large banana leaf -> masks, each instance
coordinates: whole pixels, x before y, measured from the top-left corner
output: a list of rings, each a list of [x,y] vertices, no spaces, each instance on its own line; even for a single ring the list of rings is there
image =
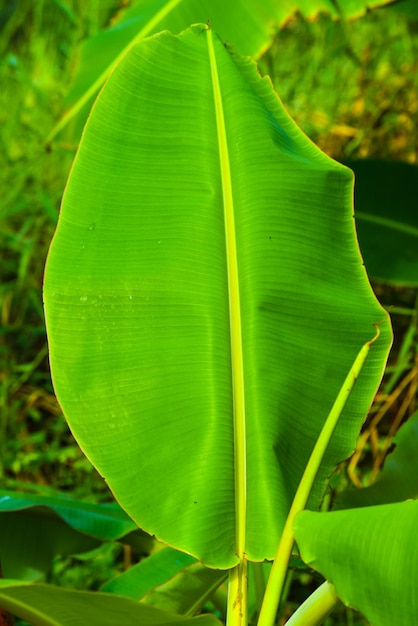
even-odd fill
[[[407,502],[326,513],[304,511],[297,516],[294,525],[297,542],[303,559],[333,583],[340,598],[348,605],[361,611],[373,626],[409,626],[418,622],[418,550],[417,545],[418,501]]]
[[[65,194],[58,229],[50,251],[45,280],[45,302],[53,378],[60,403],[83,450],[107,480],[120,503],[142,528],[214,567],[229,568],[245,555],[254,560],[273,558],[289,507],[317,436],[354,359],[362,345],[374,335],[373,323],[382,322],[380,334],[351,396],[314,485],[309,506],[319,505],[325,480],[336,464],[352,452],[357,433],[380,379],[391,338],[390,327],[369,286],[356,243],[352,213],[352,173],[320,152],[299,130],[285,112],[268,79],[259,77],[255,63],[230,52],[205,25],[198,25],[175,37],[167,32],[142,41],[118,66],[96,103],[85,130]]]
[[[334,18],[342,17],[346,19],[359,17],[369,9],[390,3],[394,0],[262,0],[230,0],[226,3],[222,0],[137,0],[126,10],[121,12],[111,27],[98,33],[82,44],[72,87],[66,99],[67,113],[50,135],[49,140],[96,94],[110,72],[129,48],[145,37],[166,29],[176,33],[195,23],[210,21],[223,40],[233,46],[238,52],[258,58],[270,45],[277,28],[285,23],[297,11],[307,18],[315,18],[319,12],[326,12]],[[84,120],[89,111],[85,110]]]

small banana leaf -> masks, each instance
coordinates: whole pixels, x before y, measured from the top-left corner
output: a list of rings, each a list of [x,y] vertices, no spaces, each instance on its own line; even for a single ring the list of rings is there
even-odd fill
[[[117,540],[138,528],[133,521],[117,503],[98,504],[79,501],[69,497],[59,496],[44,496],[27,493],[11,491],[0,489],[0,513],[5,512],[29,510],[37,509],[41,507],[45,509],[45,515],[58,516],[74,529],[84,534],[89,535],[102,541]]]
[[[207,568],[190,556],[168,547],[150,556],[120,575],[109,581],[102,586],[101,590],[129,597],[150,605],[157,606],[171,612],[183,615],[195,615],[204,603],[225,580],[228,574],[224,571]]]
[[[294,526],[297,543],[304,561],[319,572],[334,585],[338,595],[345,604],[358,610],[375,626],[409,626],[417,623],[418,609],[418,550],[417,546],[418,500],[399,503],[324,513],[304,511],[296,517]]]
[[[76,554],[89,551],[99,546],[104,541],[123,540],[127,543],[133,543],[145,553],[150,551],[153,540],[137,528],[135,524],[117,504],[95,504],[76,501],[68,498],[41,496],[0,490],[0,550],[3,573],[7,577],[33,581],[39,579],[48,571],[55,556],[60,555]]]
[[[180,616],[149,606],[138,603],[128,598],[123,598],[115,595],[96,592],[87,592],[70,590],[56,587],[51,585],[25,583],[6,579],[0,581],[0,606],[4,609],[35,626],[74,626],[74,624],[89,624],[89,626],[115,626],[116,624],[126,626],[220,626],[220,622],[212,615],[204,615],[193,618],[188,618]]]
[[[132,598],[132,599],[139,600],[178,574],[185,568],[197,562],[195,558],[191,556],[168,547],[165,547],[127,570],[120,575],[110,580],[103,585],[101,591],[114,593]]]

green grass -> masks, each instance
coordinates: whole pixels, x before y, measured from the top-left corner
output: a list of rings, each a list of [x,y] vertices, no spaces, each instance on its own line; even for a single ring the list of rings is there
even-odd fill
[[[74,1],[44,0],[37,2],[9,2],[8,9],[0,9],[0,203],[0,486],[46,492],[56,489],[65,490],[80,498],[99,500],[110,498],[105,484],[79,450],[69,431],[54,396],[49,371],[41,293],[43,272],[47,251],[57,222],[60,201],[76,146],[59,137],[52,152],[45,151],[45,140],[61,111],[61,103],[69,85],[75,54],[80,40],[108,23],[123,2],[109,0],[84,3]],[[413,163],[418,162],[418,141],[416,119],[418,108],[418,24],[390,8],[372,12],[362,19],[350,24],[334,23],[323,17],[313,24],[295,18],[279,33],[272,49],[262,61],[262,70],[269,72],[286,107],[307,135],[330,155],[338,159],[368,157],[398,159]],[[417,355],[416,320],[416,290],[375,285],[376,292],[384,304],[406,308],[410,311],[393,314],[396,339],[391,365],[393,371],[404,346],[406,375],[415,365]],[[385,416],[374,440],[369,443],[359,463],[360,475],[366,477],[372,472],[379,446],[402,407],[402,396]],[[69,559],[64,563],[58,563],[52,575],[54,579],[89,586],[89,580],[96,580],[94,566],[86,577],[74,571],[74,562]],[[310,591],[314,582],[310,575],[296,576],[289,602],[290,608]],[[343,610],[329,619],[327,624],[361,624],[361,618]],[[410,400],[400,421],[413,411],[416,400],[416,378],[414,388],[410,388]],[[374,414],[392,391],[387,378],[375,408]]]
[[[79,40],[102,24],[119,4],[114,2],[87,2],[81,15],[75,13],[76,1],[68,5],[50,0],[43,2],[10,4],[10,12],[3,10],[0,14],[0,49],[2,56],[0,67],[0,151],[2,161],[0,169],[0,186],[3,192],[0,201],[0,248],[2,261],[0,271],[0,484],[9,488],[20,484],[70,489],[88,498],[91,492],[106,492],[103,484],[79,451],[69,432],[53,394],[49,371],[42,301],[42,278],[47,251],[56,225],[62,193],[76,147],[62,144],[52,152],[45,151],[45,139],[60,111],[61,101],[66,92],[74,56]]]

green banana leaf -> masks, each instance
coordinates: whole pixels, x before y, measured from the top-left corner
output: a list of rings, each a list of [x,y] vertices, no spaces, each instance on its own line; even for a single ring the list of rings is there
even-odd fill
[[[117,503],[100,504],[84,502],[61,496],[43,496],[0,489],[0,514],[5,512],[29,510],[29,514],[34,509],[43,508],[45,516],[59,517],[75,530],[103,541],[109,541],[120,539],[138,528],[133,521]]]
[[[286,113],[268,78],[261,78],[253,61],[230,52],[206,25],[197,25],[176,37],[167,32],[147,39],[133,49],[112,75],[91,113],[67,187],[59,223],[46,268],[44,297],[53,378],[60,404],[82,449],[104,477],[121,505],[143,530],[215,568],[231,568],[244,554],[251,560],[272,559],[294,494],[322,425],[361,346],[375,335],[373,324],[380,323],[381,335],[373,347],[334,435],[311,494],[310,507],[319,506],[327,478],[337,463],[352,453],[358,431],[379,382],[392,338],[389,321],[370,288],[356,242],[352,212],[352,172],[324,155],[303,135]]]
[[[161,550],[156,552],[116,577],[108,581],[101,587],[101,591],[118,594],[129,597],[136,600],[140,600],[147,594],[164,584],[170,579],[177,575],[184,569],[192,564],[196,563],[196,559],[191,556],[168,547],[165,547]]]
[[[100,541],[80,533],[69,527],[57,518],[45,515],[38,509],[29,516],[21,512],[11,512],[0,515],[0,550],[2,570],[6,577],[32,581],[39,580],[50,568],[54,559],[57,555],[64,556],[86,552],[94,549],[101,545]]]
[[[360,246],[369,274],[373,277],[393,284],[414,286],[418,285],[418,167],[407,163],[365,159],[367,160],[346,161],[345,164],[354,170],[356,179],[355,196],[355,212]]]
[[[150,626],[154,625],[167,626],[220,626],[220,622],[212,615],[204,615],[193,618],[188,618],[180,616],[152,607],[138,603],[130,599],[104,593],[76,591],[43,584],[31,584],[6,579],[0,581],[0,606],[4,609],[35,626],[74,626],[74,624],[89,624],[89,626],[113,626],[117,625],[130,626]]]
[[[181,615],[194,615],[200,610],[204,603],[225,580],[228,574],[224,571],[207,568],[190,556],[168,547],[166,547],[150,556],[104,584],[101,591],[119,594]]]
[[[297,543],[304,561],[318,571],[334,585],[338,595],[345,604],[358,610],[375,626],[409,626],[417,623],[418,609],[418,552],[417,545],[418,501],[406,502],[325,513],[305,511],[296,516],[294,526]]]
[[[227,3],[222,0],[140,0],[119,14],[119,18],[107,29],[99,32],[82,44],[78,60],[73,84],[65,101],[67,113],[50,134],[48,142],[83,108],[82,118],[84,123],[91,104],[91,98],[95,96],[109,74],[131,46],[146,37],[164,30],[178,33],[192,24],[209,20],[224,42],[229,42],[239,53],[258,58],[270,45],[277,28],[284,25],[297,10],[306,18],[315,18],[319,12],[326,12],[334,18],[342,17],[348,19],[359,17],[369,9],[390,3],[392,0],[265,0],[231,0]]]
[[[344,491],[338,499],[334,508],[352,508],[371,505],[384,504],[418,498],[418,411],[403,425],[393,440],[395,447],[394,451],[389,454],[386,460],[382,471],[375,483],[369,487],[358,489],[351,489]]]
[[[163,608],[166,610],[184,615],[192,616],[197,614],[201,610],[203,606],[213,595],[222,583],[226,581],[228,575],[226,571],[208,568],[200,563],[195,563],[186,568],[159,588],[154,590],[145,596],[143,603],[149,605]]]
[[[207,568],[190,556],[168,547],[165,547],[104,584],[101,591],[119,594],[181,615],[194,615],[202,607],[204,603],[225,580],[227,575],[225,571]]]
[[[135,524],[117,504],[94,504],[75,501],[70,498],[41,496],[0,490],[0,551],[3,574],[7,577],[33,581],[38,580],[50,569],[53,559],[58,555],[78,554],[95,549],[104,541],[111,541],[121,539],[140,548],[146,555],[151,550],[153,539],[138,529]]]

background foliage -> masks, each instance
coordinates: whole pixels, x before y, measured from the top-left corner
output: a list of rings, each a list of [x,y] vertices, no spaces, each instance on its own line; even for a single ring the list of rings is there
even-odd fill
[[[45,151],[45,140],[61,111],[61,104],[70,83],[75,56],[80,42],[111,22],[125,3],[114,0],[95,2],[45,0],[35,3],[10,1],[0,11],[0,158],[0,241],[1,250],[0,279],[0,486],[47,494],[59,489],[88,501],[107,501],[112,498],[105,485],[75,444],[53,395],[49,372],[41,295],[42,276],[48,246],[55,228],[61,196],[76,147],[63,136],[56,140],[51,151]],[[296,15],[276,36],[273,46],[260,62],[262,70],[269,73],[287,109],[307,135],[328,154],[338,160],[372,158],[417,163],[418,145],[416,118],[418,110],[418,20],[394,7],[374,11],[352,23],[333,22],[324,15],[309,23]],[[416,288],[390,285],[375,280],[374,288],[382,303],[391,308],[396,340],[387,374],[353,460],[334,478],[337,492],[350,481],[361,485],[377,475],[395,432],[415,408],[417,379]],[[96,588],[115,569],[122,569],[131,556],[120,547],[107,547],[90,557],[88,567],[71,557],[57,561],[47,580],[81,588]],[[289,609],[308,593],[312,581],[309,574],[296,575],[289,601]],[[344,615],[333,615],[333,623],[356,623]]]

